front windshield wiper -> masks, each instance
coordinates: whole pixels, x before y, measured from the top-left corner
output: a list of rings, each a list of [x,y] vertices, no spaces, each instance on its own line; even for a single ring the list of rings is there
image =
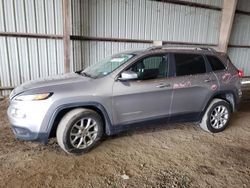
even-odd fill
[[[77,74],[82,74],[80,73],[84,70],[79,70],[74,72]]]

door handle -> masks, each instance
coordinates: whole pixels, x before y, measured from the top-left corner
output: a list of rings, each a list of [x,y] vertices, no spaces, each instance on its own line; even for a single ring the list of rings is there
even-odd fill
[[[172,85],[168,84],[160,83],[162,84],[160,84],[155,87],[160,88],[170,87]]]

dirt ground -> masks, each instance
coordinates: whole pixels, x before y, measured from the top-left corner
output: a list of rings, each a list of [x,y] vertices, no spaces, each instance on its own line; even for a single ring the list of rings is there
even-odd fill
[[[105,139],[100,145],[89,153],[81,156],[72,156],[65,153],[59,148],[55,139],[51,140],[47,146],[42,145],[30,142],[23,142],[15,140],[14,136],[9,126],[6,115],[6,111],[8,100],[0,101],[0,187],[101,187],[214,187],[250,187],[250,103],[245,103],[241,106],[241,110],[233,116],[230,126],[223,133],[215,134],[211,134],[204,132],[194,124],[175,124],[163,126],[159,128],[145,130],[126,133]]]

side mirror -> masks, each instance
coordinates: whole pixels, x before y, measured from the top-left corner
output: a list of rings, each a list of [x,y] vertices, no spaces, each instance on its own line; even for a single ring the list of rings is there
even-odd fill
[[[117,79],[121,81],[132,80],[138,79],[138,77],[137,73],[136,73],[132,71],[125,71],[121,73],[121,76]]]

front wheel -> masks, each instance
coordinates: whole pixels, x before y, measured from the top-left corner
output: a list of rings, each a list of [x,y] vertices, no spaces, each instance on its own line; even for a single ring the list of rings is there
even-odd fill
[[[231,109],[229,103],[224,100],[220,99],[214,99],[210,104],[205,113],[200,124],[200,127],[207,132],[216,133],[223,131],[228,125],[229,121],[231,117]]]
[[[101,138],[103,134],[103,123],[102,119],[99,114],[92,110],[80,108],[76,109],[74,109],[68,112],[61,120],[58,126],[56,134],[58,143],[62,149],[68,153],[73,154],[80,154],[88,152],[88,151],[96,145]]]

